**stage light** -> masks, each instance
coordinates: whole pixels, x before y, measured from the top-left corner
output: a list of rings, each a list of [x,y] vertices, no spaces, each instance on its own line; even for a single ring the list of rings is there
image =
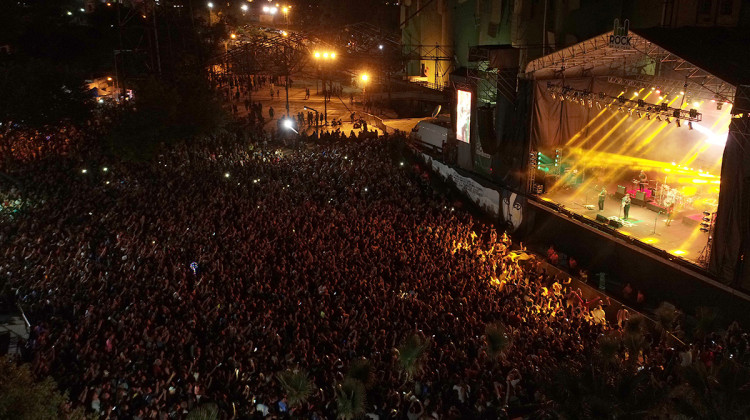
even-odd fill
[[[686,93],[684,91],[680,91],[680,95],[684,95]]]
[[[639,111],[637,111],[636,114],[638,118],[641,118],[642,116],[641,112]]]
[[[665,120],[667,123],[668,124],[672,123],[671,122],[670,118],[668,117],[666,117]]]
[[[689,120],[688,125],[689,130],[693,130],[693,126],[692,121],[691,123]]]
[[[650,113],[646,113],[646,116],[647,120],[650,120]]]
[[[681,127],[681,124],[679,119],[676,119],[675,121],[678,128]]]
[[[695,101],[697,102],[693,102],[693,106],[696,108],[698,108],[700,104],[698,103],[700,102]]]
[[[635,93],[634,91],[634,96],[639,96],[639,94],[637,90]]]
[[[723,103],[721,102],[717,102],[716,108],[718,109],[716,110],[721,110],[723,105]]]
[[[660,115],[657,115],[656,118],[656,120],[660,121],[662,120]]]

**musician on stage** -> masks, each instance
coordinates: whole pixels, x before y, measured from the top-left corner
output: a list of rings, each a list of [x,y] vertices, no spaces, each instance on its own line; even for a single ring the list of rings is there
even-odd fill
[[[664,204],[666,208],[667,217],[666,222],[665,221],[666,226],[670,226],[672,221],[673,213],[675,205],[675,201],[673,197],[669,197],[665,200]]]
[[[622,199],[622,207],[624,216],[623,219],[626,220],[628,219],[629,211],[631,203],[631,199],[629,194],[626,194]]]
[[[639,191],[644,191],[646,184],[647,186],[648,181],[647,176],[643,170],[641,170],[639,176],[638,175],[639,185]]]
[[[598,206],[600,211],[604,211],[604,205],[606,197],[607,192],[605,187],[603,187],[600,192],[598,196]]]

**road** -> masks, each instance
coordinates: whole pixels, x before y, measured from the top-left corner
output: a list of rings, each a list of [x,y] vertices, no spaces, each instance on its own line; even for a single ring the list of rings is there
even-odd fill
[[[307,112],[304,108],[309,107],[319,111],[321,120],[323,120],[324,106],[321,90],[321,82],[313,79],[305,78],[297,79],[293,76],[292,88],[289,89],[289,115],[295,118],[298,112],[303,112],[306,116]],[[350,122],[350,115],[353,110],[356,114],[356,118],[367,117],[361,105],[362,93],[360,89],[345,86],[340,98],[335,96],[330,99],[327,106],[328,123],[336,119],[341,119],[344,123],[340,126],[340,130],[348,134],[354,128]],[[267,119],[263,128],[270,132],[277,130],[277,120],[286,115],[286,105],[285,90],[283,86],[276,86],[272,98],[269,85],[267,84],[256,92],[252,92],[251,101],[263,103],[263,117]],[[238,101],[234,101],[239,111],[239,116],[243,117],[247,116],[244,106],[244,97]],[[269,120],[269,106],[274,108],[274,118]],[[310,99],[305,99],[305,88],[310,88]],[[336,130],[330,126],[320,126],[321,130]],[[315,128],[303,127],[306,133],[311,133]],[[355,105],[350,104],[350,95],[354,95]],[[392,117],[391,113],[386,111],[382,117]],[[373,125],[368,125],[368,130],[376,129]],[[356,135],[360,129],[354,129]]]

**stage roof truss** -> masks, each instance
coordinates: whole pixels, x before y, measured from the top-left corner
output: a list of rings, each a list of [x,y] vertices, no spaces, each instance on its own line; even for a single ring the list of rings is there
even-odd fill
[[[609,46],[609,37],[613,32],[608,32],[532,61],[526,66],[526,74],[537,79],[548,79],[563,75],[569,77],[577,77],[594,74],[597,68],[607,68],[610,72],[615,71],[622,77],[664,77],[658,75],[671,72],[684,78],[680,83],[688,85],[686,89],[696,92],[699,88],[709,92],[715,100],[734,103],[735,86],[712,74],[631,31],[631,49],[616,49]],[[659,64],[654,74],[646,70],[649,61]]]

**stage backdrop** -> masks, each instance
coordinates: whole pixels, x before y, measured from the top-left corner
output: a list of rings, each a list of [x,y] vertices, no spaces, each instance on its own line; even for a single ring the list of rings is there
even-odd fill
[[[700,100],[697,108],[703,115],[703,122],[694,124],[692,131],[683,120],[681,128],[675,122],[657,121],[654,115],[647,119],[644,111],[639,119],[636,113],[621,112],[617,102],[613,102],[611,107],[584,106],[577,102],[563,101],[552,97],[547,89],[547,80],[535,82],[532,128],[532,148],[546,154],[559,147],[564,149],[568,147],[642,159],[671,163],[690,159],[691,166],[719,175],[720,164],[729,123],[729,106],[724,106],[722,110],[717,110],[716,104]],[[678,92],[659,92],[648,89],[641,90],[638,96],[633,95],[637,90],[608,82],[605,76],[561,80],[549,80],[550,83],[593,92],[595,95],[601,92],[615,98],[623,92],[624,97],[635,100],[642,99],[649,105],[667,100],[671,107],[689,109],[695,107],[696,100],[691,97],[689,91],[684,97]],[[602,104],[613,101],[607,98]]]
[[[750,121],[746,119],[734,119],[731,124],[724,155],[721,177],[720,204],[717,215],[711,259],[711,269],[723,281],[745,290],[750,290],[750,262],[747,261],[750,244]]]

